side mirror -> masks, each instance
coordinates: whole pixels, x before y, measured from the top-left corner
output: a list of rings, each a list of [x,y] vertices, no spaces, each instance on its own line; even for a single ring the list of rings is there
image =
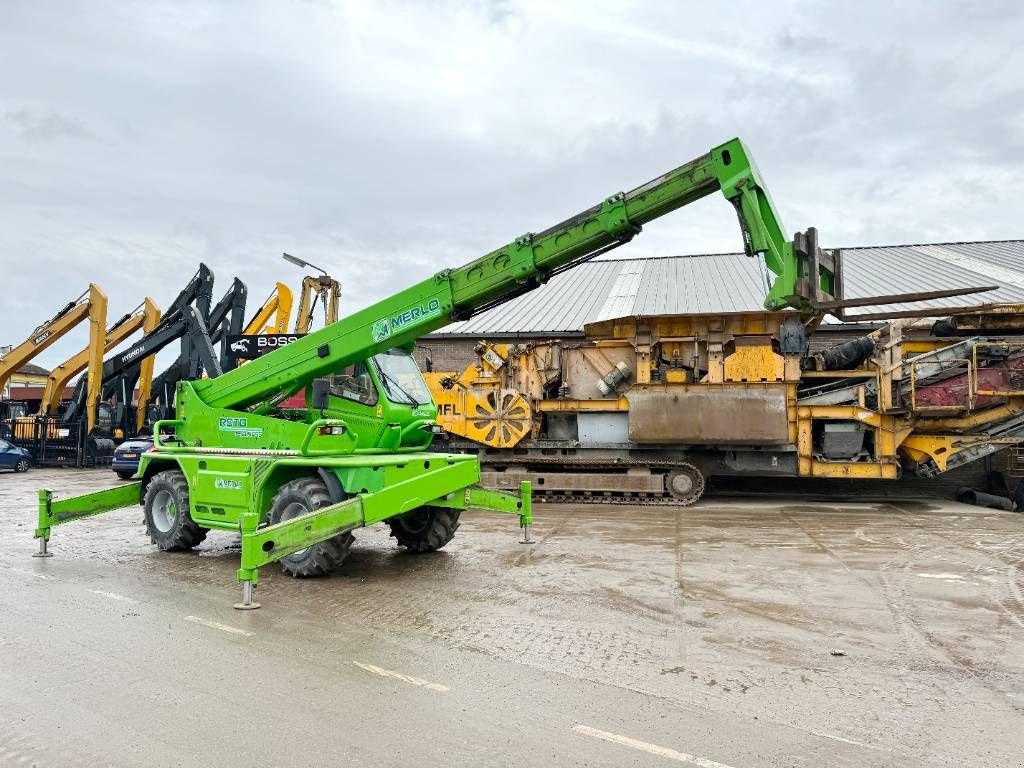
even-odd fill
[[[312,386],[312,408],[316,410],[325,410],[328,406],[330,387],[330,382],[326,379],[313,379]]]

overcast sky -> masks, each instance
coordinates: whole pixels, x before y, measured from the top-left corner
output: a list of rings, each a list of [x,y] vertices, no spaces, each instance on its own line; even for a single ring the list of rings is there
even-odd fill
[[[285,250],[328,268],[343,284],[343,311],[364,306],[446,266],[454,266],[664,172],[737,135],[748,142],[790,232],[815,225],[830,247],[1024,237],[1018,184],[1024,160],[1024,5],[1018,2],[859,3],[519,2],[388,2],[86,3],[3,0],[0,11],[0,343],[16,343],[94,280],[109,294],[111,317],[123,315],[149,293],[165,307],[202,260],[214,270],[218,298],[236,274],[248,284],[253,309],[279,278],[295,285],[302,273],[279,258]],[[650,225],[627,249],[635,256],[736,251],[741,239],[731,207],[716,196]],[[85,344],[84,327],[36,360],[51,367]]]

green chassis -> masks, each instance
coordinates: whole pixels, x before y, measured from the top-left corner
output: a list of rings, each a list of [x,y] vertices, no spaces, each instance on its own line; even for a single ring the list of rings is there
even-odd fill
[[[258,582],[259,568],[317,543],[352,530],[404,514],[427,504],[460,509],[475,508],[517,515],[528,543],[532,519],[530,483],[523,482],[519,495],[479,488],[480,468],[475,456],[424,452],[393,454],[365,454],[309,457],[297,451],[238,451],[238,455],[214,449],[177,449],[172,453],[158,449],[143,455],[137,477],[148,477],[166,469],[181,469],[189,484],[190,514],[198,526],[241,532],[241,563],[236,575],[243,588],[243,601],[237,607],[257,607],[251,600],[252,589]],[[140,503],[145,483],[139,480],[116,487],[56,501],[51,490],[39,491],[39,519],[35,535],[40,541],[40,555],[48,556],[47,543],[55,526]],[[281,485],[298,477],[323,476],[321,472],[338,479],[341,488],[355,491],[330,506],[272,525],[265,524],[271,500]],[[328,478],[328,486],[340,487]]]

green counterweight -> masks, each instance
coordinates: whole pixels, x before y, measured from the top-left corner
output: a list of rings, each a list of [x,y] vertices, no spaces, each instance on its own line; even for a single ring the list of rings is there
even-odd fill
[[[139,492],[128,486],[56,502],[49,491],[41,495],[37,535],[44,551],[52,526],[141,500],[152,539],[163,549],[190,549],[213,528],[241,533],[243,607],[251,607],[259,567],[278,560],[292,576],[316,575],[337,567],[347,553],[353,529],[386,520],[400,545],[413,552],[437,550],[453,536],[460,511],[471,506],[517,515],[528,543],[531,519],[530,488],[524,484],[519,496],[477,488],[481,472],[476,457],[429,453],[437,412],[408,350],[419,337],[532,290],[552,276],[633,239],[647,223],[720,189],[737,211],[747,256],[761,257],[774,278],[764,305],[811,311],[813,298],[832,294],[837,279],[786,236],[772,202],[743,144],[737,138],[629,192],[613,194],[598,204],[537,234],[526,234],[458,269],[449,269],[267,355],[214,378],[178,383],[175,420],[158,423],[155,450],[143,455],[137,476]],[[287,410],[279,404],[304,389],[310,408]]]

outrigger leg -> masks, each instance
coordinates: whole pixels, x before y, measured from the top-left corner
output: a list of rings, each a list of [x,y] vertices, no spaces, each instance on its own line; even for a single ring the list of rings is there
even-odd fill
[[[241,602],[233,604],[233,607],[238,610],[254,610],[261,607],[260,603],[253,601],[254,585],[253,581],[249,579],[241,580],[242,596]]]
[[[531,525],[532,524],[528,523],[521,526],[523,531],[523,537],[520,541],[520,543],[525,544],[530,544],[534,543],[531,537]]]
[[[52,557],[54,553],[48,552],[47,548],[48,540],[47,538],[41,536],[38,538],[39,546],[39,551],[31,556],[43,558]]]
[[[33,557],[51,557],[52,553],[47,550],[52,527],[76,520],[139,504],[141,483],[137,481],[112,488],[56,501],[52,498],[53,492],[45,488],[38,492],[38,525],[34,535],[39,541],[39,551]]]

